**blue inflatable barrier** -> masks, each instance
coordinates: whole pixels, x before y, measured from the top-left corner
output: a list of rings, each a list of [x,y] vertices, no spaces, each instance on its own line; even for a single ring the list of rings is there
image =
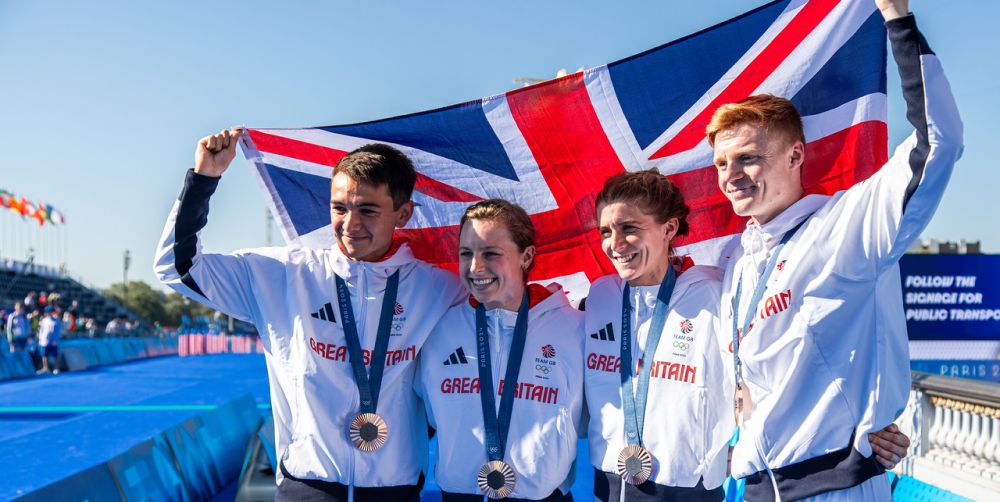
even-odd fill
[[[157,436],[131,448],[125,453],[109,461],[108,466],[117,480],[124,500],[192,500],[185,491],[181,474],[174,465],[170,450],[162,436]]]
[[[129,449],[115,458],[41,488],[16,500],[25,501],[72,500],[134,500],[165,501],[210,500],[239,476],[245,450],[262,421],[254,399],[249,394],[207,412],[189,419]]]
[[[27,377],[35,374],[35,368],[30,356],[27,352],[22,351],[15,353],[0,353],[0,381],[9,379]]]
[[[106,462],[92,467],[60,481],[41,488],[14,500],[18,502],[49,502],[55,500],[66,500],[70,493],[75,500],[87,501],[122,500],[122,495],[118,488],[113,473]]]
[[[209,498],[223,487],[225,480],[219,475],[214,466],[214,458],[211,454],[206,444],[202,443],[199,431],[201,425],[197,417],[188,420],[164,433],[164,437],[174,453],[178,468],[185,473],[184,482],[188,492],[193,498],[203,500]]]
[[[271,466],[277,466],[277,459],[275,441],[275,428],[272,414],[267,414],[266,418],[258,430],[257,433],[265,450]]]

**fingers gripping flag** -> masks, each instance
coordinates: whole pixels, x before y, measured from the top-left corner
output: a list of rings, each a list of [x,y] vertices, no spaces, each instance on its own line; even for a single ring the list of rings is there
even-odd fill
[[[506,93],[425,112],[356,124],[298,129],[249,129],[240,144],[251,162],[286,240],[293,246],[326,247],[334,245],[329,213],[329,182],[334,164],[350,150],[375,141],[394,145],[410,157],[418,170],[414,216],[402,233],[420,259],[455,270],[459,218],[469,203],[499,196],[525,207],[537,227],[538,254],[531,280],[558,280],[577,297],[585,295],[591,281],[614,270],[601,251],[593,202],[605,179],[617,172],[656,168],[680,187],[690,208],[690,234],[679,241],[679,252],[691,255],[697,263],[719,264],[746,220],[733,215],[730,205],[718,188],[711,150],[703,133],[717,106],[764,92],[790,98],[802,112],[807,140],[807,160],[802,179],[807,193],[832,194],[872,175],[887,159],[885,32],[881,17],[868,0],[783,0],[767,4],[721,24],[620,61]]]

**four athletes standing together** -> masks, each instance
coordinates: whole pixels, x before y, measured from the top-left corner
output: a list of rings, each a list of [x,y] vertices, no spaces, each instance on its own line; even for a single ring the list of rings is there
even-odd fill
[[[801,172],[806,156],[801,118],[789,100],[758,95],[717,109],[707,131],[721,188],[738,215],[751,217],[736,254],[725,270],[697,265],[674,253],[673,239],[687,233],[687,209],[678,189],[656,171],[622,173],[607,180],[594,205],[603,249],[618,273],[594,281],[583,313],[573,308],[559,289],[526,283],[535,255],[535,229],[523,208],[495,198],[470,205],[460,222],[459,277],[415,259],[406,243],[393,239],[394,229],[405,226],[413,212],[414,167],[404,155],[387,145],[371,144],[346,155],[333,170],[330,213],[337,246],[326,250],[275,248],[245,250],[226,255],[201,253],[199,233],[207,221],[209,199],[234,156],[240,130],[224,131],[199,141],[195,162],[164,230],[154,268],[163,282],[187,296],[257,326],[265,347],[280,464],[279,500],[418,500],[427,456],[428,423],[438,436],[436,479],[446,500],[570,500],[578,437],[588,437],[597,500],[722,500],[729,439],[739,423],[741,436],[732,452],[731,473],[747,481],[747,499],[887,500],[891,493],[883,470],[904,456],[906,441],[891,423],[905,406],[909,385],[907,342],[896,262],[930,219],[961,151],[961,123],[939,63],[916,28],[905,0],[876,0],[886,22],[914,132],[874,177],[834,196],[803,195]]]

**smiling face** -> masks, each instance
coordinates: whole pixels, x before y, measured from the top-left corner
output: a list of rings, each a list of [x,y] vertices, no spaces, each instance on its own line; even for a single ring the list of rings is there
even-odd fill
[[[331,181],[331,222],[336,240],[348,258],[358,261],[374,261],[382,258],[391,246],[394,228],[405,226],[412,214],[413,202],[406,202],[397,209],[393,209],[393,201],[387,185],[374,186],[366,183],[360,183],[342,172],[336,174]]]
[[[804,156],[804,146],[802,142],[789,140],[786,135],[779,132],[768,132],[764,128],[748,124],[741,124],[717,133],[714,142],[714,162],[717,169],[719,187],[730,201],[736,215],[752,217],[757,223],[762,224],[772,219],[794,203],[802,196],[801,172]]]
[[[502,308],[512,311],[518,311],[526,286],[526,271],[531,264],[535,253],[535,246],[528,246],[523,250],[519,250],[506,225],[500,221],[484,219],[470,219],[462,226],[459,245],[459,273],[477,301],[483,304],[487,309]]]
[[[678,218],[670,218],[664,223],[658,223],[654,216],[643,211],[634,202],[616,201],[598,207],[599,223],[602,249],[611,261],[620,277],[632,286],[656,285],[661,282],[669,265],[670,243],[676,234],[678,227]]]

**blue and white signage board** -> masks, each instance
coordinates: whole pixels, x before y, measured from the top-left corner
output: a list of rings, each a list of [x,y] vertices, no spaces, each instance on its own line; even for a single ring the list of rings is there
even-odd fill
[[[1000,255],[905,255],[900,263],[906,321],[910,340],[1000,340]]]
[[[1000,381],[1000,363],[997,352],[1000,347],[1000,255],[905,255],[900,262],[900,269],[904,308],[911,348],[911,367],[915,370],[950,376],[996,381]],[[932,347],[933,359],[928,358],[926,347]]]

